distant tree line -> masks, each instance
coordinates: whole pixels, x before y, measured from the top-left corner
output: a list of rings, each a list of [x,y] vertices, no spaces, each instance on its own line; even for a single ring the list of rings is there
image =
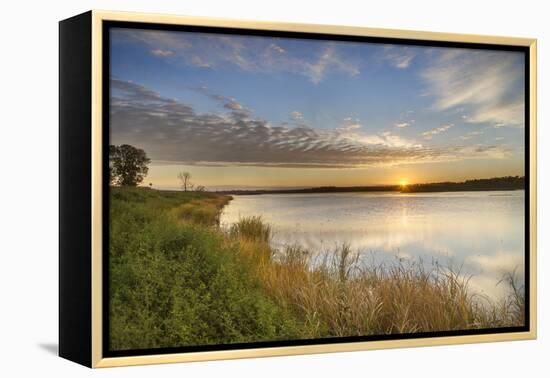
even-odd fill
[[[461,182],[446,182],[408,185],[402,188],[401,191],[408,192],[429,192],[452,191],[480,191],[503,190],[516,190],[525,188],[525,176],[506,176],[504,177],[500,177],[485,179],[472,179]]]
[[[216,193],[231,195],[259,195],[263,194],[318,193],[336,193],[359,192],[437,192],[460,191],[483,191],[506,190],[516,190],[525,188],[525,177],[521,176],[508,176],[488,179],[473,179],[462,182],[448,182],[417,184],[403,185],[385,185],[363,186],[354,186],[344,187],[328,186],[305,188],[290,189],[230,190],[219,191]]]

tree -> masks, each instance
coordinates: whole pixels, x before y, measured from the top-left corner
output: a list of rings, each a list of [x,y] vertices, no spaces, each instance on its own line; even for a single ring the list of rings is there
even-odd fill
[[[112,145],[109,146],[109,166],[110,182],[112,185],[125,186],[132,186],[134,187],[141,183],[148,172],[148,165],[150,161],[144,150],[126,144],[118,146]]]
[[[181,171],[183,172],[178,173],[178,179],[180,180],[181,184],[181,188],[185,191],[192,190],[194,185],[190,181],[192,177],[190,173],[185,171]]]

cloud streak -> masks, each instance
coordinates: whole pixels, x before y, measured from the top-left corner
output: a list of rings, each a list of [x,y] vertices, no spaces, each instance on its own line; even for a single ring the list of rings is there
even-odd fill
[[[397,124],[396,122],[394,126],[398,128],[405,128],[410,126],[411,124],[411,122],[398,122]]]
[[[432,139],[433,136],[440,134],[447,131],[455,125],[452,124],[448,124],[423,132],[422,135],[425,139]]]
[[[291,119],[295,121],[300,121],[304,118],[302,113],[298,111],[293,111],[289,113]]]
[[[281,72],[292,73],[304,76],[313,84],[319,84],[330,73],[337,73],[352,77],[360,74],[359,66],[342,54],[333,43],[325,41],[309,41],[308,49],[300,48],[300,42],[294,42],[298,46],[292,50],[282,46],[282,41],[276,38],[233,35],[229,36],[216,34],[145,30],[117,28],[113,32],[113,43],[142,43],[152,55],[173,64],[179,64],[207,69],[214,69],[228,64],[241,70],[247,72],[276,73]]]
[[[196,88],[199,92],[218,102],[221,112],[199,113],[192,106],[166,97],[139,84],[112,78],[111,82],[112,94],[110,112],[111,144],[127,143],[144,148],[152,159],[156,161],[191,164],[294,167],[345,168],[460,160],[472,158],[503,158],[511,152],[506,146],[488,145],[430,147],[387,131],[371,134],[362,132],[354,119],[346,119],[343,127],[337,127],[331,130],[316,129],[303,125],[292,126],[275,125],[254,115],[252,111],[235,99],[210,92],[206,87]]]
[[[462,108],[468,113],[463,117],[466,122],[473,123],[488,123],[496,127],[524,127],[524,61],[521,53],[459,49],[433,51],[433,59],[429,66],[422,74],[428,85],[428,94],[434,98],[434,109],[440,111]]]
[[[392,67],[400,69],[405,69],[409,67],[413,61],[417,53],[415,49],[410,47],[397,46],[393,45],[386,45],[384,48],[384,52],[383,59],[388,62]]]
[[[484,134],[484,131],[482,130],[474,130],[476,131],[471,131],[467,133],[464,135],[460,136],[460,139],[464,140],[468,140],[474,137],[479,136]]]

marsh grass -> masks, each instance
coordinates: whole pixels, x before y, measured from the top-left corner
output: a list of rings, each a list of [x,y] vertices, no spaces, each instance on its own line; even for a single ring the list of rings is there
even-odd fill
[[[219,225],[219,221],[221,209],[232,199],[228,196],[209,196],[205,195],[205,197],[193,199],[186,203],[184,203],[172,210],[175,216],[181,220],[185,220],[199,224],[206,225]]]
[[[260,217],[242,218],[226,230],[219,228],[220,211],[231,197],[208,193],[186,192],[166,192],[137,188],[111,188],[110,199],[109,281],[110,347],[116,350],[261,341],[360,335],[423,332],[522,325],[524,321],[524,295],[515,271],[504,276],[500,284],[510,286],[510,294],[497,303],[471,292],[468,279],[460,271],[434,266],[428,270],[423,263],[398,260],[392,264],[365,264],[347,243],[323,254],[315,253],[297,245],[289,245],[277,251],[270,246],[272,230]]]
[[[256,242],[263,243],[269,243],[271,236],[271,227],[263,222],[261,216],[252,216],[239,219],[239,221],[230,226],[229,232],[230,236],[235,238],[239,238]]]
[[[457,269],[443,267],[436,263],[428,267],[421,261],[408,261],[401,258],[386,264],[365,264],[348,244],[343,244],[320,256],[298,245],[289,245],[278,251],[271,251],[269,262],[259,265],[258,273],[269,296],[298,319],[302,326],[302,336],[310,338],[424,332],[515,326],[524,325],[524,294],[518,285],[519,281],[515,272],[504,276],[500,283],[509,286],[510,295],[496,302],[473,292],[469,285],[470,278]],[[269,241],[269,227],[258,224],[261,220],[256,217],[241,219],[230,228],[229,236],[243,238],[249,242],[247,256],[255,247],[264,255]],[[247,233],[236,233],[232,231],[243,228]],[[254,222],[254,227],[247,226]]]
[[[504,273],[498,284],[505,284],[510,290],[506,298],[504,298],[504,305],[502,306],[508,313],[508,315],[512,322],[516,321],[522,324],[525,322],[525,286],[521,283],[519,274],[517,272],[517,266],[513,271]]]

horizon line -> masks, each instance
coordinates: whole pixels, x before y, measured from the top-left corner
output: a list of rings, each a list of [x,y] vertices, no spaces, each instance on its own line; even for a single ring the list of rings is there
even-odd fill
[[[277,190],[297,190],[320,189],[341,189],[364,188],[394,188],[419,186],[438,185],[446,184],[447,185],[456,185],[463,184],[474,181],[486,181],[508,179],[520,179],[525,181],[525,175],[509,175],[505,176],[496,176],[484,178],[471,178],[460,181],[439,181],[415,183],[408,183],[404,185],[400,183],[388,184],[347,185],[347,186],[330,185],[308,186],[266,186],[244,185],[215,185],[207,187],[205,191],[208,192],[246,191]],[[143,184],[137,186],[151,188],[156,190],[179,191],[179,186],[168,187],[164,186],[155,187],[153,186]],[[211,190],[215,188],[219,188],[216,190]]]

